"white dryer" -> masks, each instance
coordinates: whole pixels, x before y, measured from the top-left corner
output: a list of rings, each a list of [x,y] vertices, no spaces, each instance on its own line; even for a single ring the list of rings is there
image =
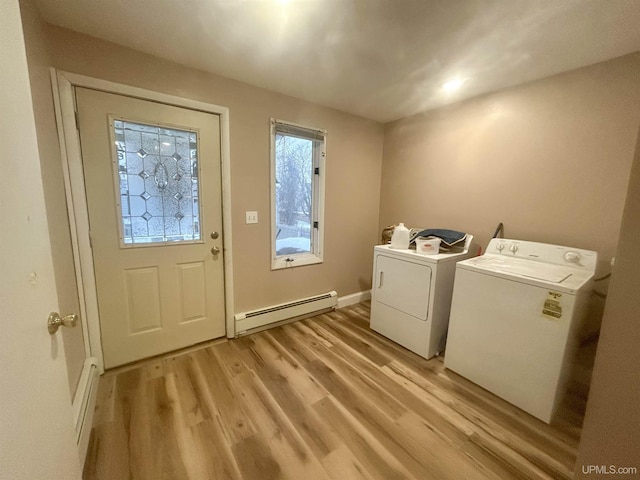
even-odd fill
[[[456,262],[475,255],[471,248],[473,235],[467,235],[463,251],[459,253],[442,253],[435,255],[423,255],[408,249],[391,249],[389,245],[374,246],[374,266],[370,325],[372,329],[425,358],[429,358],[439,353],[443,349],[446,336]]]
[[[564,391],[571,360],[577,346],[576,330],[579,323],[585,316],[597,259],[597,252],[561,246],[516,240],[492,239],[484,255],[457,264],[445,360],[445,366],[547,423],[551,421]]]

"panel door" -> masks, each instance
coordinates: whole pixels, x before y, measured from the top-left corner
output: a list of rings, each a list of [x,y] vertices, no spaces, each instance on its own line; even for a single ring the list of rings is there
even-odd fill
[[[76,94],[96,281],[105,367],[110,368],[225,335],[225,318],[221,194],[220,127],[217,115],[78,87]]]

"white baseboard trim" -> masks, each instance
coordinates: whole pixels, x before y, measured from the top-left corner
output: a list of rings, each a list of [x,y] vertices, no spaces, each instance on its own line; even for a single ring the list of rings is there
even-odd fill
[[[341,297],[338,298],[337,308],[340,309],[352,305],[365,301],[370,300],[371,296],[371,291],[363,291]]]
[[[84,466],[91,432],[98,388],[99,376],[96,357],[86,358],[72,405],[74,417],[76,437],[76,442],[81,465]]]

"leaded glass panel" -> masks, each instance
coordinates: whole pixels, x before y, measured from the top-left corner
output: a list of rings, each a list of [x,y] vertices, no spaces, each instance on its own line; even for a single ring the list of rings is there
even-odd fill
[[[122,241],[125,245],[191,241],[201,240],[200,225],[197,133],[192,131],[175,129],[114,119],[113,125],[118,167],[120,215],[121,219]]]

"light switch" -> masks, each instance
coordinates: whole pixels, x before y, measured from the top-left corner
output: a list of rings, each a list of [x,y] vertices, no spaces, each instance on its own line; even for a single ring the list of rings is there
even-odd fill
[[[258,212],[256,211],[246,211],[246,224],[257,224],[258,222]]]

